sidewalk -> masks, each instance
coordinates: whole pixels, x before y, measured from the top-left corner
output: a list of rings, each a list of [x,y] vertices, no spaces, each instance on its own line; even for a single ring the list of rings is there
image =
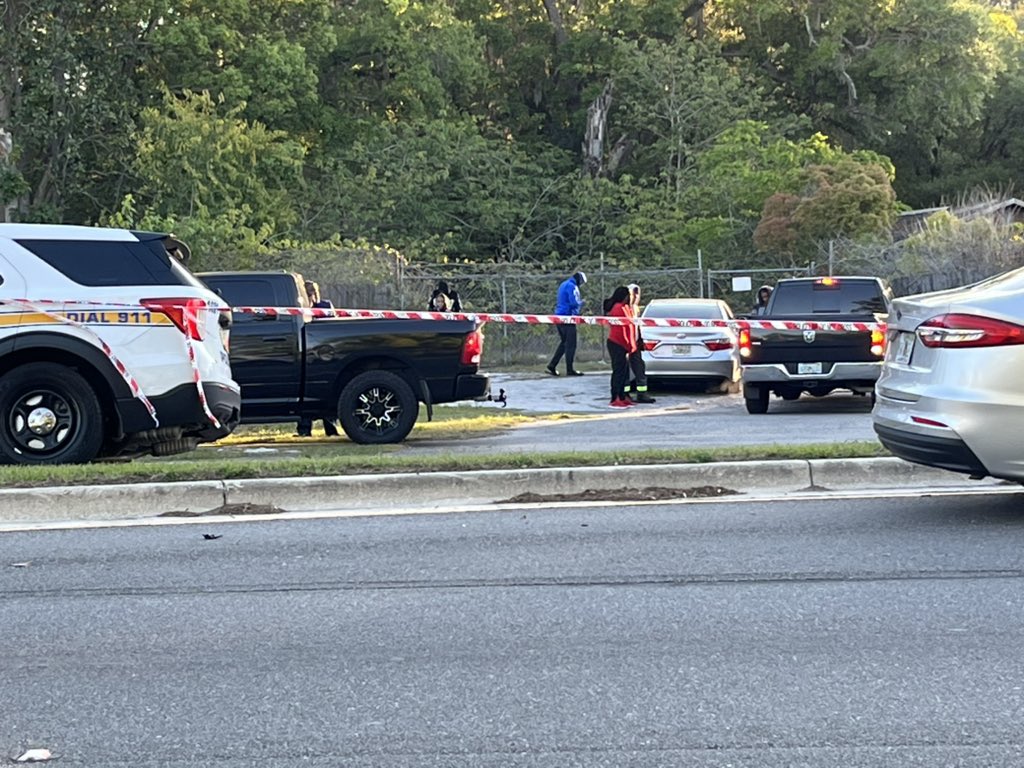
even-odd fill
[[[0,528],[35,523],[142,520],[166,513],[202,514],[229,505],[266,505],[286,512],[347,511],[353,514],[391,514],[395,510],[439,513],[474,504],[497,504],[527,492],[542,496],[578,494],[587,491],[664,488],[688,491],[698,488],[719,488],[731,494],[769,494],[774,497],[810,491],[845,492],[864,489],[967,488],[971,490],[1016,489],[1014,485],[992,480],[969,482],[964,476],[905,463],[895,458],[830,459],[600,467],[591,467],[365,475],[355,476],[67,487],[0,490]],[[630,501],[619,501],[618,506],[628,506]]]

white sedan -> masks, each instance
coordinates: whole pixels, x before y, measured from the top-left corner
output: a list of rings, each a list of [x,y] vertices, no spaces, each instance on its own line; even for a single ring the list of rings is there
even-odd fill
[[[642,354],[649,380],[701,381],[723,393],[731,390],[740,379],[741,372],[737,333],[732,327],[689,328],[675,327],[641,327]],[[724,301],[712,299],[676,298],[651,300],[640,315],[645,318],[663,318],[717,320],[733,320],[733,313]]]

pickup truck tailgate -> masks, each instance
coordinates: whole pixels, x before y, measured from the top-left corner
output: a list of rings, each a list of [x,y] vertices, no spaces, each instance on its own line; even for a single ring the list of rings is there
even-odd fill
[[[751,333],[751,355],[743,360],[744,364],[782,364],[793,374],[798,373],[798,363],[826,361],[830,363],[843,362],[876,362],[880,357],[871,353],[872,339],[871,332],[823,330],[794,330],[754,329]]]

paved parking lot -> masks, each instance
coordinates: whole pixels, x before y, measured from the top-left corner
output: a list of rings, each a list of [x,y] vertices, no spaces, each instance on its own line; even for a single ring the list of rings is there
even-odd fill
[[[576,413],[594,418],[531,424],[494,436],[407,446],[411,452],[454,452],[666,448],[846,442],[876,439],[871,424],[869,398],[840,393],[817,399],[806,395],[793,403],[774,398],[768,414],[758,416],[747,414],[741,394],[709,395],[691,387],[652,391],[658,401],[653,405],[638,405],[625,411],[608,408],[608,374],[597,373],[573,378],[539,376],[535,374],[492,374],[494,395],[505,388],[509,407],[532,413]],[[497,408],[496,403],[483,403],[480,407]]]

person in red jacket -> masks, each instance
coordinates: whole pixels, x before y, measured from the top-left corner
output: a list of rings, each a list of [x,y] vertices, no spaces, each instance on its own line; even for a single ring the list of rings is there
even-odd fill
[[[638,350],[636,325],[631,322],[624,325],[614,325],[609,327],[607,346],[612,366],[611,381],[611,407],[620,408],[630,408],[633,404],[626,395],[625,389],[629,379],[629,356]],[[635,316],[633,311],[629,289],[620,285],[604,303],[605,315],[612,317],[621,317],[631,319]]]

